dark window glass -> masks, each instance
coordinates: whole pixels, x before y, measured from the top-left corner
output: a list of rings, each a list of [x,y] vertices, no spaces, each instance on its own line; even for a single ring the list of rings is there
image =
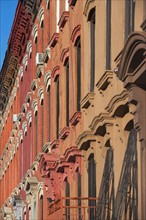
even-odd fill
[[[81,46],[80,37],[79,37],[76,42],[75,47],[76,45],[76,65],[77,81],[77,111],[80,111],[80,107],[81,95]]]
[[[59,120],[60,110],[60,106],[59,91],[59,76],[57,76],[56,83],[56,136],[57,140],[59,137]]]
[[[82,174],[78,173],[78,188],[77,186],[78,192],[78,197],[80,198],[81,196],[81,175]],[[78,211],[79,220],[83,219],[82,218],[81,213],[81,208],[79,208]],[[78,206],[81,206],[81,200],[82,199],[78,199]]]
[[[50,90],[49,88],[48,95],[48,124],[49,122],[48,131],[48,141],[50,141]]]
[[[96,198],[96,166],[94,158],[94,156],[92,153],[89,157],[88,162],[88,194],[89,198]],[[96,215],[96,211],[95,208],[90,208],[90,220],[95,220],[96,218],[95,213]],[[89,200],[89,206],[96,206],[96,201],[94,200]]]
[[[107,0],[106,3],[106,69],[110,69],[111,67],[111,0]]]
[[[69,208],[66,208],[66,220],[70,220],[70,200],[68,199],[66,199],[66,206],[69,206]],[[70,197],[70,185],[67,179],[66,184],[65,191],[66,197]]]
[[[90,60],[90,91],[93,92],[94,90],[95,73],[95,8],[94,8],[90,11],[88,19],[90,23],[90,57],[91,55]]]
[[[65,63],[66,73],[66,126],[69,126],[69,60],[68,57]]]
[[[135,0],[126,0],[125,3],[125,40],[126,40],[129,34],[133,31],[134,31],[134,24],[135,8]]]

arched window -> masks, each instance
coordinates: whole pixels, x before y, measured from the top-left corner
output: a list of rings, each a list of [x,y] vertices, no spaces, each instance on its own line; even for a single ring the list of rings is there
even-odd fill
[[[88,20],[90,24],[90,91],[93,92],[94,90],[95,73],[95,18],[96,12],[94,7],[89,13]]]
[[[96,164],[94,158],[94,154],[91,154],[88,159],[88,197],[91,198],[96,198]],[[95,220],[96,218],[96,213],[94,208],[93,207],[97,206],[96,205],[96,200],[93,200],[89,199],[89,206],[93,206],[92,207],[91,209],[90,207],[89,219],[91,220]]]

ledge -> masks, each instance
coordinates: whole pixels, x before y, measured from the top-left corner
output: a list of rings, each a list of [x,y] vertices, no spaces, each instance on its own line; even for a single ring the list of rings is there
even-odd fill
[[[65,140],[68,135],[69,135],[70,129],[69,127],[64,127],[61,131],[59,135],[60,139]]]
[[[60,31],[61,30],[63,29],[65,25],[68,20],[69,15],[69,11],[64,11],[61,16],[59,22],[58,23]]]
[[[82,99],[81,104],[82,109],[88,109],[90,105],[93,106],[94,106],[94,102],[93,104],[94,100],[95,93],[91,92],[88,92],[84,98]]]
[[[59,33],[54,33],[50,41],[49,42],[49,46],[53,48],[54,48],[56,44],[58,41],[59,37]]]
[[[71,125],[75,126],[80,120],[81,116],[81,112],[77,112],[79,111],[75,112],[71,118],[70,117],[70,121]]]

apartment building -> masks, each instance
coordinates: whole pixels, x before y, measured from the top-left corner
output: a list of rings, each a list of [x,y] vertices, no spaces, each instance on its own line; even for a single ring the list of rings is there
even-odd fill
[[[0,219],[33,220],[97,220],[110,219],[115,220],[126,219],[131,220],[146,219],[146,110],[146,0],[141,0],[19,0],[9,40],[6,54],[0,76]]]

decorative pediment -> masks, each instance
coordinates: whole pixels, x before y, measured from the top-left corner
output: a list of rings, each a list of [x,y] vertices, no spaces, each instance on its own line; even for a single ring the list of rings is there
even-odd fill
[[[79,135],[76,141],[76,143],[79,149],[81,150],[85,149],[83,150],[88,150],[88,149],[90,146],[90,142],[94,142],[98,139],[97,138],[92,132],[93,131],[85,131],[80,135]]]
[[[48,153],[43,153],[41,157],[39,165],[39,169],[42,174],[43,175],[47,174],[45,173],[50,169],[48,168],[52,168],[54,164],[57,160],[58,159],[58,155],[50,153],[46,154]]]
[[[122,55],[121,60],[119,65],[119,69],[117,73],[118,78],[123,81],[126,88],[130,86],[131,84],[135,84],[144,89],[146,89],[145,85],[146,77],[146,32],[133,32],[129,37],[122,52]]]

